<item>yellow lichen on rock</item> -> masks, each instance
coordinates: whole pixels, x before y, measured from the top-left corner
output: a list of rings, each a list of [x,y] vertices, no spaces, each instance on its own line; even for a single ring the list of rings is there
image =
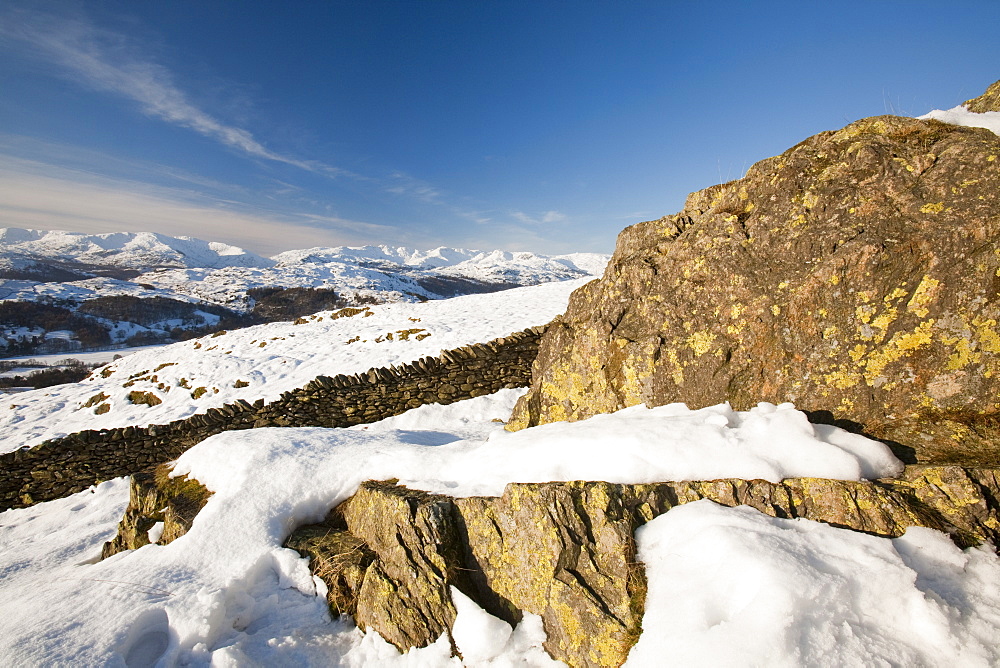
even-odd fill
[[[970,168],[1000,154],[1000,138],[990,132],[923,120],[887,116],[857,121],[838,131],[820,133],[774,158],[755,163],[740,180],[690,195],[669,239],[657,235],[655,223],[641,223],[623,232],[605,278],[586,289],[586,299],[574,300],[564,319],[571,329],[544,337],[532,390],[521,406],[531,406],[531,424],[547,415],[573,419],[619,408],[640,398],[654,406],[681,400],[695,407],[730,401],[735,407],[792,400],[802,409],[851,421],[872,433],[883,429],[918,454],[943,452],[935,443],[952,448],[955,439],[892,421],[937,410],[995,411],[1000,403],[1000,304],[995,273],[1000,270],[1000,170]],[[575,388],[582,381],[590,395],[584,405],[564,401],[567,390],[553,387],[557,366],[583,379],[566,381]],[[613,340],[623,335],[634,343],[621,349]],[[589,361],[594,354],[605,357],[600,369]],[[637,357],[647,356],[654,362],[647,366]]]
[[[935,321],[931,319],[921,323],[911,332],[898,332],[880,349],[872,351],[865,364],[864,377],[869,384],[875,383],[876,379],[882,375],[888,365],[898,361],[922,347],[930,346],[933,342],[933,336],[931,330]]]
[[[686,338],[686,345],[694,352],[695,356],[700,357],[709,351],[716,337],[713,333],[706,331],[698,331]]]
[[[929,312],[927,307],[936,297],[939,291],[940,281],[929,276],[925,275],[919,283],[907,305],[907,311],[913,313],[922,318],[926,317]]]

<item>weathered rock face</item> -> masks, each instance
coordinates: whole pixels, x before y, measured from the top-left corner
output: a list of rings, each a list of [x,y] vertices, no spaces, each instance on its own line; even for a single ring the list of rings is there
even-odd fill
[[[211,494],[202,484],[186,477],[171,478],[169,466],[162,465],[152,469],[133,474],[130,479],[130,499],[123,518],[119,524],[117,537],[103,545],[102,559],[126,550],[136,549],[150,543],[149,531],[159,522],[164,526],[156,544],[165,545],[188,532],[195,517],[207,502]]]
[[[508,486],[502,497],[458,499],[454,501],[463,522],[469,559],[467,566],[484,599],[496,598],[514,608],[542,616],[547,635],[546,649],[552,656],[574,666],[620,666],[640,633],[645,594],[645,576],[637,562],[633,534],[638,523],[630,490],[604,482],[578,483],[516,484]]]
[[[978,113],[993,112],[1000,112],[1000,81],[997,81],[988,88],[984,94],[976,98],[966,101],[964,104],[968,110]]]
[[[332,510],[323,523],[298,527],[285,543],[309,558],[311,570],[327,584],[331,612],[352,615],[363,629],[373,629],[400,649],[425,646],[450,633],[457,616],[450,589],[456,587],[490,613],[514,625],[526,611],[542,617],[547,636],[546,651],[572,666],[619,666],[640,634],[646,587],[644,568],[636,561],[635,528],[676,506],[705,498],[727,506],[748,505],[773,517],[800,517],[886,537],[901,536],[910,526],[924,526],[948,532],[960,547],[1000,540],[1000,474],[996,468],[969,469],[952,466],[909,466],[900,478],[857,482],[809,478],[789,479],[777,484],[759,480],[723,480],[626,485],[597,482],[566,482],[508,485],[501,497],[454,498],[407,489],[392,482],[365,482],[355,495]],[[160,545],[184,535],[211,494],[198,482],[170,476],[167,466],[133,475],[130,502],[115,539],[105,545],[103,557],[149,544],[148,530],[158,521],[164,524]]]
[[[908,447],[898,449],[912,461],[983,463],[998,462],[1000,386],[1000,138],[987,130],[885,115],[858,121],[836,132],[819,133],[779,156],[756,163],[743,179],[692,193],[680,214],[624,229],[605,276],[573,293],[568,310],[543,336],[530,392],[517,407],[509,428],[583,418],[640,403],[652,406],[681,401],[694,408],[728,401],[741,410],[763,401],[792,401],[802,409]]]
[[[801,517],[887,537],[900,536],[910,525],[946,530],[960,546],[1000,539],[1000,478],[996,470],[912,465],[900,479],[856,482],[806,478],[779,482],[732,480],[625,485],[602,482],[574,482],[508,485],[501,497],[454,498],[423,493],[385,482],[365,482],[356,495],[333,510],[323,524],[299,527],[285,543],[311,558],[311,569],[328,584],[332,612],[353,614],[361,627],[374,630],[402,650],[425,645],[450,632],[456,615],[449,588],[455,586],[489,612],[513,624],[527,611],[542,616],[548,638],[545,649],[555,658],[574,666],[619,666],[640,634],[646,587],[643,565],[636,562],[634,531],[640,525],[678,505],[706,498],[727,506],[749,505],[773,517]]]

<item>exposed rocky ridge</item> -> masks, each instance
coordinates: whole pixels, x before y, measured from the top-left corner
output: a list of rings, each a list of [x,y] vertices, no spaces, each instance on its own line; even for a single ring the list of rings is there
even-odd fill
[[[969,110],[977,113],[994,112],[1000,112],[1000,81],[997,81],[988,87],[986,91],[980,96],[966,101],[963,105]]]
[[[793,401],[815,420],[831,421],[897,444],[897,453],[909,461],[987,464],[1000,461],[997,422],[1000,388],[1000,159],[1000,137],[987,130],[885,115],[861,120],[835,132],[822,132],[778,156],[754,164],[744,178],[691,194],[681,213],[624,229],[604,278],[574,292],[568,310],[543,337],[530,392],[517,406],[510,429],[561,420],[575,420],[641,403],[652,406],[681,401],[694,408],[729,401],[740,411],[762,401]]]
[[[351,614],[362,628],[373,629],[400,649],[425,646],[451,630],[456,614],[449,587],[456,587],[492,614],[515,625],[526,611],[543,617],[549,654],[573,666],[616,666],[622,663],[640,633],[646,586],[642,564],[636,562],[634,529],[678,505],[706,498],[726,506],[748,505],[772,517],[803,518],[886,537],[899,537],[912,525],[947,531],[958,545],[967,546],[1000,539],[1000,476],[997,469],[967,469],[951,466],[909,466],[900,478],[858,482],[810,478],[788,479],[778,484],[760,480],[725,480],[626,485],[597,482],[562,482],[508,485],[501,497],[457,498],[411,490],[392,481],[364,483],[355,495],[332,510],[323,523],[298,527],[285,543],[311,559],[311,569],[326,583],[332,613]],[[174,539],[190,526],[191,499],[201,500],[208,494],[195,481],[171,480],[164,468],[155,474],[133,475],[130,505],[117,538],[105,548],[105,555],[148,543],[147,529],[156,521],[166,522],[160,545]]]

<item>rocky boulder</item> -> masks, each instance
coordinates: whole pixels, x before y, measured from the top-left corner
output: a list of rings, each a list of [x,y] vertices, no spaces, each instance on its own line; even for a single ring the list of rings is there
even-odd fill
[[[895,443],[897,454],[908,461],[989,464],[1000,460],[1000,295],[1000,137],[985,129],[952,126],[936,121],[884,116],[859,120],[838,131],[817,134],[780,155],[752,165],[744,178],[691,194],[680,213],[624,229],[604,277],[574,292],[567,311],[543,336],[530,392],[517,406],[509,428],[583,418],[641,403],[653,406],[682,401],[693,408],[729,401],[741,411],[761,401],[794,403],[814,420],[838,424]]]
[[[636,561],[635,528],[678,505],[706,498],[726,506],[748,505],[773,517],[811,519],[880,536],[897,537],[913,525],[945,530],[962,547],[1000,538],[1000,517],[996,503],[1000,489],[996,470],[913,465],[898,479],[859,482],[803,478],[774,483],[758,480],[725,480],[626,485],[599,482],[562,482],[508,485],[501,497],[454,498],[414,491],[390,482],[367,482],[356,495],[333,510],[323,524],[299,527],[285,543],[310,558],[312,571],[327,583],[331,612],[352,614],[361,628],[374,630],[401,650],[425,646],[451,632],[456,616],[450,588],[454,586],[487,611],[513,625],[527,612],[541,616],[547,636],[546,651],[571,666],[621,666],[640,633],[646,588],[644,567]]]
[[[451,635],[457,614],[451,588],[459,590],[491,614],[515,626],[526,612],[541,616],[547,637],[545,650],[571,666],[619,666],[640,635],[646,588],[645,569],[637,559],[634,534],[637,527],[681,504],[707,499],[726,506],[748,505],[772,517],[804,518],[884,537],[898,537],[913,525],[946,531],[960,547],[1000,541],[1000,475],[998,469],[919,465],[908,467],[899,478],[857,482],[811,478],[787,479],[780,483],[735,479],[626,485],[601,482],[510,483],[499,497],[458,498],[412,490],[390,481],[366,481],[354,495],[331,510],[323,522],[295,528],[284,544],[310,559],[310,570],[325,582],[332,615],[350,614],[362,629],[375,631],[401,650],[429,645],[445,634],[457,655],[460,650]],[[150,529],[162,522],[158,544],[165,544],[186,533],[211,494],[195,480],[170,477],[166,466],[132,476],[130,502],[115,539],[105,545],[104,557],[151,543]]]

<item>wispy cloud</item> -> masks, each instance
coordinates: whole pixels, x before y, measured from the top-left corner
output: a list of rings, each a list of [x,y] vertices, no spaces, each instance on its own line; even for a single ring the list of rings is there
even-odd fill
[[[414,198],[427,203],[437,204],[441,203],[441,194],[439,190],[427,183],[401,172],[398,171],[391,174],[389,183],[385,188],[386,192],[398,195],[403,195]]]
[[[351,244],[379,242],[423,244],[456,243],[442,234],[466,235],[455,228],[457,220],[470,221],[482,230],[497,229],[498,217],[536,228],[566,221],[566,216],[554,210],[532,215],[519,211],[504,215],[503,209],[480,210],[481,203],[454,198],[454,194],[402,171],[364,175],[322,162],[274,151],[246,129],[198,106],[175,75],[134,38],[97,25],[80,13],[48,14],[25,2],[16,7],[0,8],[0,44],[51,68],[57,74],[81,85],[137,103],[140,113],[178,127],[184,127],[252,159],[287,164],[330,179],[347,176],[351,185],[381,199],[403,198],[441,211],[440,224],[422,224],[422,213],[404,214],[410,229],[341,219],[323,187],[316,189],[286,174],[281,181],[269,175],[272,187],[250,192],[250,186],[220,183],[205,176],[154,163],[141,165],[138,174],[129,160],[108,160],[85,148],[40,142],[0,134],[0,173],[7,173],[0,185],[0,225],[25,226],[86,232],[136,230],[206,236],[209,229],[220,239],[247,245],[260,252],[299,246]],[[15,157],[46,166],[27,174],[3,168]],[[269,200],[280,212],[267,212],[251,203]],[[307,212],[289,213],[291,203]],[[149,185],[155,182],[181,186],[177,188]]]
[[[0,227],[18,227],[86,232],[148,231],[177,236],[188,236],[237,244],[263,254],[273,254],[284,250],[317,246],[362,245],[374,239],[398,239],[401,231],[392,227],[328,216],[283,213],[205,197],[196,192],[104,177],[88,173],[0,154]]]
[[[535,216],[532,216],[521,211],[512,211],[511,216],[517,220],[525,224],[538,226],[543,225],[565,222],[569,218],[564,214],[555,210],[551,210]]]
[[[289,164],[310,171],[336,174],[343,171],[318,162],[301,160],[269,150],[247,130],[226,123],[197,107],[176,84],[172,75],[166,68],[143,57],[133,45],[122,35],[96,27],[82,18],[67,18],[21,9],[9,9],[0,16],[0,38],[25,46],[42,59],[57,66],[74,80],[137,102],[144,114],[194,131],[253,157]]]

